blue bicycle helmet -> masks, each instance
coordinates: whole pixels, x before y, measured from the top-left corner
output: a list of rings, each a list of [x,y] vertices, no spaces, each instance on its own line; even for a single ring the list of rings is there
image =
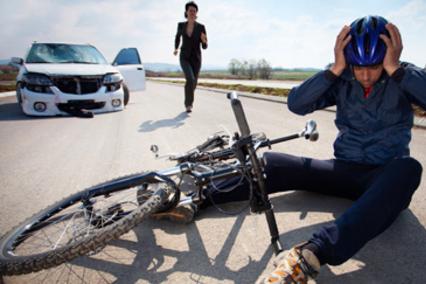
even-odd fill
[[[385,27],[388,22],[385,18],[378,16],[365,16],[367,17],[360,18],[351,23],[350,28],[351,40],[344,49],[345,57],[348,64],[359,66],[365,66],[376,65],[382,63],[386,52],[386,45],[379,35],[382,34],[389,36],[389,34]]]

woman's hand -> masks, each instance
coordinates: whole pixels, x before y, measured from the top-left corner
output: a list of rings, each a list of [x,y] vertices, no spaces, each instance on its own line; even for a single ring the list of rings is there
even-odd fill
[[[401,35],[397,27],[391,23],[387,23],[386,28],[390,34],[390,38],[382,33],[380,37],[385,43],[387,47],[386,53],[383,62],[383,67],[386,71],[390,77],[400,66],[399,62],[400,56],[402,52],[403,47],[402,42]]]
[[[201,41],[205,44],[207,44],[207,37],[205,33],[203,31],[201,34]]]
[[[173,53],[175,56],[178,54],[178,49],[175,49]]]

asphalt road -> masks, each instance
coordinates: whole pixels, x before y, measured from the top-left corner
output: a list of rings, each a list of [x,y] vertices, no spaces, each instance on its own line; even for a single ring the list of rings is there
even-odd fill
[[[237,128],[231,108],[223,93],[197,90],[194,112],[189,115],[183,112],[183,87],[147,82],[147,91],[133,94],[125,111],[98,115],[91,120],[72,117],[29,118],[21,114],[14,97],[0,98],[0,191],[0,229],[1,235],[19,222],[60,198],[99,182],[130,173],[172,166],[167,160],[155,159],[149,148],[151,144],[158,144],[161,154],[184,151],[201,142],[209,135],[224,128],[232,132]],[[200,213],[195,222],[188,225],[175,224],[167,221],[147,221],[96,255],[80,258],[68,264],[36,274],[4,278],[4,283],[185,283],[252,283],[272,268],[272,252],[269,246],[269,234],[264,216],[245,213],[235,216],[226,216],[211,208]],[[323,267],[316,283],[426,283],[424,268],[426,261],[426,183],[424,178],[409,207],[385,233],[369,243],[344,265]],[[291,114],[283,104],[241,97],[252,132],[264,132],[270,139],[300,131],[308,119],[315,119],[319,125],[320,139],[315,143],[299,140],[279,145],[272,150],[325,159],[332,156],[332,143],[337,133],[333,123],[334,112],[323,111],[304,117]],[[289,192],[272,197],[282,243],[287,248],[308,238],[315,229],[339,216],[351,203],[345,200],[302,192]],[[414,129],[411,147],[413,156],[426,166],[426,130]]]

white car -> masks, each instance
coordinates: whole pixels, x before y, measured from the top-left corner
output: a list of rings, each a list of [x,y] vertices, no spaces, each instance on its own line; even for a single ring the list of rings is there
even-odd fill
[[[19,67],[16,90],[17,99],[24,113],[33,116],[44,116],[65,115],[81,109],[88,110],[94,113],[123,110],[129,99],[129,91],[136,91],[145,89],[145,72],[136,49],[129,49],[135,51],[140,62],[134,61],[134,56],[129,56],[128,52],[119,52],[128,57],[123,59],[119,54],[116,59],[113,66],[108,63],[103,56],[94,46],[85,44],[47,43],[33,43],[25,58],[12,58],[12,62]],[[123,68],[123,76],[119,71]],[[126,63],[121,67],[122,62]]]

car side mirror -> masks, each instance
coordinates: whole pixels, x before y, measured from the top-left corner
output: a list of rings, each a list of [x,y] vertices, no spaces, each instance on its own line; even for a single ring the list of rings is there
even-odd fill
[[[15,65],[23,65],[24,60],[23,59],[23,58],[16,57],[12,57],[10,62]]]

